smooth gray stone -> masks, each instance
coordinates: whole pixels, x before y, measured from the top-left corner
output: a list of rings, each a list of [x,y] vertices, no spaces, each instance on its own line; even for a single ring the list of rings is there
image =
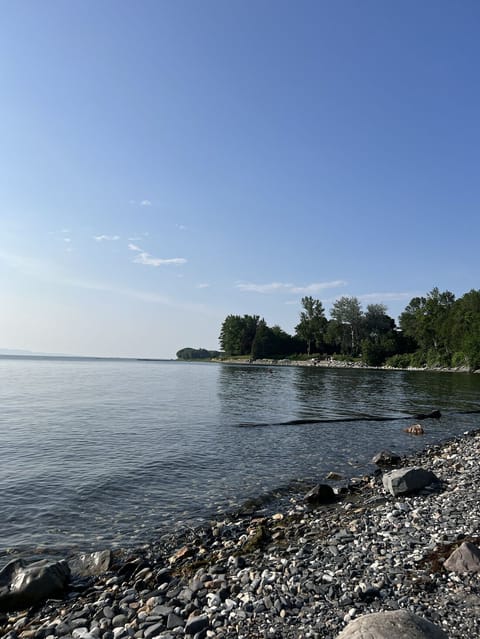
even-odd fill
[[[158,623],[151,626],[150,626],[144,630],[144,638],[146,639],[150,639],[150,638],[155,636],[165,628],[164,624],[162,623]]]
[[[337,639],[448,639],[448,637],[442,629],[422,618],[410,612],[399,610],[368,614],[358,618],[348,624],[346,628],[338,635]]]
[[[431,471],[418,467],[409,467],[391,471],[383,475],[383,487],[394,496],[416,492],[431,484],[439,481],[435,474]]]
[[[463,542],[460,547],[455,550],[444,563],[444,568],[451,572],[466,573],[480,573],[480,548],[469,542]]]
[[[113,628],[117,628],[125,626],[125,625],[128,621],[128,619],[127,615],[121,614],[117,614],[119,615],[114,616],[112,620],[112,624]]]
[[[102,574],[108,570],[111,560],[111,554],[110,550],[105,550],[92,553],[81,554],[69,560],[68,563],[72,574],[82,576],[94,576]]]
[[[7,611],[27,608],[50,597],[61,596],[65,590],[70,577],[70,570],[68,564],[65,560],[54,562],[47,560],[43,560],[27,565],[23,560],[19,559],[8,563],[0,572],[0,611]]]
[[[185,623],[184,619],[172,612],[168,615],[167,620],[167,629],[170,630],[179,626],[184,627]]]
[[[201,616],[192,617],[188,620],[185,626],[185,634],[195,635],[203,630],[208,628],[209,622],[207,615],[199,615]]]

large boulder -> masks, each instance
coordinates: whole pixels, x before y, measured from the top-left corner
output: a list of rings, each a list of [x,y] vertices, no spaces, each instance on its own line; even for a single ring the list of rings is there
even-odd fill
[[[463,542],[460,547],[455,550],[447,559],[444,564],[445,569],[451,572],[466,573],[480,573],[480,548],[469,542]]]
[[[428,621],[410,612],[399,610],[368,614],[354,620],[338,635],[337,639],[448,639],[448,637],[442,629]]]
[[[70,577],[70,570],[68,564],[65,560],[54,562],[46,559],[27,565],[20,558],[7,564],[0,572],[0,611],[7,611],[24,609],[43,601],[48,598],[61,596],[64,592]]]
[[[439,481],[436,475],[431,471],[418,467],[407,467],[388,472],[383,475],[383,487],[394,496],[416,492],[431,484]]]

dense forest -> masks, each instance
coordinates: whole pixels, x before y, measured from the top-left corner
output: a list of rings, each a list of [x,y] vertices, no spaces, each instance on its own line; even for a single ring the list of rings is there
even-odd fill
[[[222,350],[226,356],[244,356],[252,359],[296,357],[303,355],[310,357],[342,357],[362,360],[366,365],[377,366],[385,364],[395,367],[463,367],[473,370],[480,369],[480,290],[472,290],[458,299],[449,291],[441,292],[435,287],[427,296],[413,298],[400,316],[398,325],[387,313],[387,307],[382,304],[369,304],[364,311],[357,297],[342,297],[334,303],[328,320],[321,301],[308,297],[302,299],[302,310],[293,337],[277,326],[269,327],[263,319],[256,315],[228,315],[222,325],[219,339]]]

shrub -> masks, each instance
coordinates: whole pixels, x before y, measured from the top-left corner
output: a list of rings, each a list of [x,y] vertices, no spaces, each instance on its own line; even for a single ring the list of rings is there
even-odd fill
[[[411,354],[406,353],[404,354],[400,354],[394,355],[386,359],[386,365],[395,368],[408,368],[411,364]]]

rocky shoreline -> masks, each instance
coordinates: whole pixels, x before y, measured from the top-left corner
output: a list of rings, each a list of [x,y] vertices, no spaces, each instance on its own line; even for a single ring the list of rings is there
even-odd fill
[[[351,481],[331,503],[313,504],[298,495],[285,510],[266,517],[259,513],[233,516],[181,534],[165,536],[157,543],[142,547],[133,552],[102,554],[104,573],[94,576],[75,575],[64,598],[48,601],[24,611],[0,613],[0,635],[9,639],[62,637],[76,639],[172,639],[185,636],[197,639],[257,638],[276,639],[334,639],[351,621],[369,613],[400,610],[412,612],[442,628],[450,639],[473,637],[480,635],[480,582],[475,572],[459,573],[445,570],[444,560],[464,541],[480,544],[480,466],[480,431],[475,431],[399,461],[402,467],[414,465],[433,472],[440,481],[412,494],[392,496],[384,487],[381,473]]]
[[[278,366],[283,367],[287,366],[292,367],[314,367],[321,368],[374,370],[393,371],[434,372],[453,373],[480,374],[480,369],[472,371],[467,367],[463,366],[455,367],[441,367],[429,368],[425,366],[419,367],[395,368],[387,365],[377,366],[370,366],[360,361],[346,360],[337,360],[333,358],[320,359],[314,358],[303,360],[277,359],[264,359],[252,360],[248,358],[238,359],[217,359],[207,360],[211,363],[218,363],[230,365],[249,365],[269,367],[274,367]]]

